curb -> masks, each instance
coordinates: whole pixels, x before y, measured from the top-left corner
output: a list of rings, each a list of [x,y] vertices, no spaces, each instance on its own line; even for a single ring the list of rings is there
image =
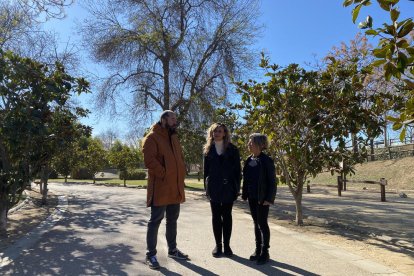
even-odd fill
[[[46,220],[42,222],[33,230],[23,237],[19,239],[13,244],[7,248],[4,252],[0,253],[0,269],[8,265],[14,261],[25,251],[31,247],[47,232],[59,221],[63,218],[64,214],[66,211],[68,205],[68,201],[66,196],[58,196],[58,204],[55,210]]]

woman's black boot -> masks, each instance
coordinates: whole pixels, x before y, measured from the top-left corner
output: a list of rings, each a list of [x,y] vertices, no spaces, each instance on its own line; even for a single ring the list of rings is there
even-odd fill
[[[258,256],[257,263],[258,265],[262,265],[268,262],[270,258],[268,250],[268,248],[263,247],[259,257]]]
[[[230,244],[224,244],[224,255],[228,256],[229,257],[233,256],[233,252],[229,245]]]
[[[221,256],[223,252],[222,251],[222,246],[223,245],[219,244],[213,249],[212,253],[213,257],[216,257],[217,258]]]
[[[250,261],[255,261],[259,258],[261,251],[261,246],[256,246],[256,248],[254,252],[249,258]]]

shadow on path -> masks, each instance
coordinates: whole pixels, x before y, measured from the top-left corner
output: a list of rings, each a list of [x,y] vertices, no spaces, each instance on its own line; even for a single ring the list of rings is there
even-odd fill
[[[254,262],[236,255],[232,255],[234,256],[229,259],[249,267],[257,270],[266,275],[297,275],[314,276],[319,275],[291,265],[275,261],[270,258],[269,262],[263,265],[258,265]]]
[[[175,261],[181,265],[185,267],[190,270],[191,270],[199,275],[208,276],[216,276],[219,274],[216,274],[208,270],[194,264],[188,261],[184,260],[173,260]],[[170,275],[172,274],[167,274]]]
[[[126,204],[121,202],[117,207],[106,206],[105,202],[98,200],[86,200],[82,198],[72,198],[69,203],[70,208],[67,212],[64,219],[58,222],[55,227],[45,234],[34,247],[30,248],[12,263],[0,269],[0,275],[126,275],[124,268],[134,263],[134,257],[139,253],[130,244],[129,240],[120,238],[116,243],[110,239],[120,237],[119,226],[129,220],[134,224],[143,225],[142,221],[132,219],[138,217],[138,212]]]

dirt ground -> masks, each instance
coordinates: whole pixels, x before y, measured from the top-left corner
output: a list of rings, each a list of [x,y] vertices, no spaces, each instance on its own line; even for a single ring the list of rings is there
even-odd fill
[[[304,226],[296,226],[291,216],[280,212],[270,215],[271,221],[277,224],[299,232],[305,233],[314,238],[325,242],[329,244],[334,244],[351,252],[368,258],[379,263],[386,265],[407,275],[414,275],[414,259],[412,255],[403,253],[398,246],[392,247],[378,239],[367,236],[361,236],[365,233],[355,233],[353,229],[342,228],[338,226],[332,232],[332,225],[327,225],[307,219],[304,219]],[[37,190],[29,191],[30,201],[21,208],[9,215],[8,239],[0,239],[0,251],[4,250],[8,246],[33,229],[40,223],[53,213],[58,201],[56,195],[50,194],[47,206],[40,206],[41,195]]]
[[[35,190],[26,190],[29,198],[28,202],[22,206],[22,207],[8,215],[8,221],[7,238],[2,237],[0,241],[0,252],[2,251],[17,240],[22,237],[36,227],[50,215],[52,214],[56,207],[58,202],[57,198],[54,194],[49,194],[48,199],[48,203],[45,207],[41,205],[41,199],[42,197],[38,190],[34,189]]]
[[[318,225],[311,221],[305,219],[304,226],[296,226],[293,221],[287,220],[279,220],[274,220],[274,223],[308,235],[315,239],[320,240],[330,245],[335,244],[337,247],[342,248],[357,255],[363,256],[374,261],[392,268],[406,275],[414,276],[414,258],[400,252],[399,248],[389,249],[389,246],[375,238],[365,237],[359,240],[348,237],[352,236],[356,233],[349,233],[349,230],[343,229],[341,231],[343,235],[332,234],[332,232],[328,226]]]

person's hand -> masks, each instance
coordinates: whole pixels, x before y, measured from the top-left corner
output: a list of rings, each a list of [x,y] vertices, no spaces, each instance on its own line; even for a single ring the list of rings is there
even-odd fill
[[[271,203],[267,201],[264,201],[263,204],[265,207],[267,205],[271,205]]]

